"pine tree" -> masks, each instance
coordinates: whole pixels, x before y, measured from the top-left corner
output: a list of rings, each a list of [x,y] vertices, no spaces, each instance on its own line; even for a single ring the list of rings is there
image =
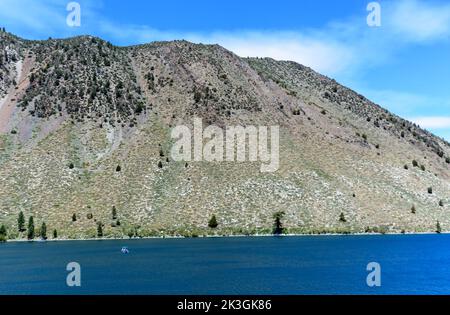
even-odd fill
[[[439,233],[437,234],[441,233],[442,230],[441,229],[440,223],[441,222],[437,221],[436,228],[436,233]]]
[[[21,232],[25,231],[25,218],[23,213],[22,210],[19,214],[18,219],[18,228],[19,232]]]
[[[341,212],[339,219],[340,222],[346,222],[347,221],[343,212]]]
[[[115,220],[117,219],[117,211],[115,206],[113,206],[112,209],[112,219]]]
[[[29,240],[34,239],[35,235],[34,226],[34,221],[33,216],[31,216],[29,217],[28,226],[28,232],[27,237]]]
[[[5,226],[3,225],[1,225],[0,228],[0,242],[5,242],[7,239],[7,231]]]
[[[55,228],[53,231],[53,237],[55,240],[58,236],[57,230]]]
[[[273,215],[274,221],[273,234],[274,234],[278,235],[283,233],[284,230],[283,225],[281,221],[285,214],[283,211],[279,211],[281,212],[277,212]]]
[[[103,237],[103,231],[102,224],[103,223],[99,222],[97,224],[97,236],[99,237]]]
[[[41,238],[44,240],[48,239],[47,238],[47,229],[46,224],[44,221],[41,226],[40,233]]]
[[[74,222],[77,221],[77,217],[75,213],[73,213],[72,218],[73,223]]]
[[[217,228],[218,224],[217,220],[215,215],[212,215],[211,219],[209,221],[208,226],[211,228]]]

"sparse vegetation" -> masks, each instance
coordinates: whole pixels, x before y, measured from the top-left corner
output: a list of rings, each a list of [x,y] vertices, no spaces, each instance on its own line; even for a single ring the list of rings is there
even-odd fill
[[[11,133],[0,134],[0,171],[2,182],[0,189],[0,217],[12,239],[27,237],[25,217],[20,227],[17,216],[22,209],[28,218],[32,212],[40,226],[43,220],[63,238],[97,237],[97,221],[106,222],[101,231],[108,237],[127,235],[133,229],[133,236],[164,235],[248,234],[271,233],[276,229],[272,215],[276,211],[290,213],[279,221],[298,233],[351,233],[363,231],[368,224],[373,231],[433,231],[436,218],[449,216],[445,186],[449,175],[449,148],[446,143],[420,127],[393,115],[360,95],[302,65],[269,59],[240,58],[217,46],[199,45],[183,42],[159,42],[133,47],[116,47],[104,41],[84,36],[65,40],[25,41],[1,34],[0,49],[7,54],[0,54],[0,98],[7,94],[17,100],[18,114],[6,119]],[[224,164],[170,161],[170,128],[195,116],[202,117],[206,125],[283,125],[280,138],[281,169],[273,174],[262,174],[253,168],[259,163]],[[15,87],[17,81],[16,64],[12,60],[21,60],[25,77],[30,81]],[[205,226],[214,212],[220,222],[218,230]],[[420,215],[408,215],[408,209],[414,203]],[[436,196],[425,196],[428,185],[436,189]],[[413,166],[429,172],[422,173],[410,167],[413,159]],[[440,197],[446,204],[436,210]],[[37,226],[36,236],[40,236],[41,228]],[[119,215],[110,208],[114,203]],[[407,140],[398,139],[402,132]]]

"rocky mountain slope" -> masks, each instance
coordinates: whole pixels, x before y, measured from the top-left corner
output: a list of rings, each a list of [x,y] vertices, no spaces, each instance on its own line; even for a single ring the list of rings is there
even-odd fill
[[[17,232],[17,216],[21,210],[27,217],[33,214],[36,226],[45,221],[49,230],[57,229],[59,237],[75,238],[96,237],[99,223],[105,236],[136,235],[140,236],[161,235],[238,234],[268,233],[272,230],[274,212],[284,211],[283,225],[292,233],[407,232],[435,231],[438,221],[443,231],[450,229],[450,145],[417,126],[396,116],[336,82],[294,62],[254,58],[241,58],[217,45],[198,45],[184,41],[160,42],[130,47],[116,47],[100,39],[88,36],[61,40],[31,41],[21,39],[5,32],[0,33],[0,223],[6,224],[10,238],[24,237],[24,233]],[[260,173],[259,162],[174,162],[169,153],[173,141],[170,136],[171,127],[182,124],[191,125],[193,116],[202,117],[204,125],[280,125],[280,169],[273,173]],[[219,226],[213,230],[207,226],[212,214],[216,216]]]

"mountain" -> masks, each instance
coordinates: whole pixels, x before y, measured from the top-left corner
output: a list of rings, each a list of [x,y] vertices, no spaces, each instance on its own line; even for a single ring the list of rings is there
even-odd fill
[[[284,211],[282,222],[288,233],[435,232],[438,221],[442,230],[450,230],[450,146],[446,141],[391,113],[333,80],[297,63],[266,58],[242,58],[217,45],[194,44],[186,41],[160,42],[128,47],[118,47],[92,36],[36,41],[25,40],[3,31],[0,35],[0,222],[6,224],[11,238],[24,237],[24,233],[17,233],[17,217],[21,210],[27,217],[32,215],[37,226],[46,221],[48,231],[57,230],[60,238],[96,237],[99,223],[105,237],[129,235],[149,236],[154,235],[247,234],[271,233],[274,213]],[[169,153],[175,140],[170,137],[172,128],[179,125],[192,125],[194,117],[201,117],[204,125],[280,126],[279,170],[262,174],[259,162],[175,162]],[[218,228],[207,227],[213,214],[217,218]]]

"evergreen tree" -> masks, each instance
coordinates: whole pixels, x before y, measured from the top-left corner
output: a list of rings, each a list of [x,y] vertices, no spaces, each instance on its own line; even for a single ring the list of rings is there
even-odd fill
[[[77,221],[77,217],[75,213],[73,213],[72,218],[73,223],[74,222]]]
[[[23,213],[22,210],[19,214],[18,219],[18,228],[19,232],[21,232],[25,231],[25,218]]]
[[[339,220],[341,222],[346,222],[347,221],[343,212],[341,212]]]
[[[0,242],[5,242],[7,239],[7,231],[5,226],[3,225],[1,225],[0,228]]]
[[[55,240],[58,236],[57,230],[55,228],[53,231],[53,237]]]
[[[46,224],[44,221],[41,226],[40,233],[41,238],[45,240],[47,239],[47,229]]]
[[[117,211],[115,206],[113,206],[112,209],[112,219],[115,220],[117,219]]]
[[[436,228],[436,233],[439,233],[437,234],[441,233],[442,230],[441,229],[440,223],[441,222],[437,221]]]
[[[211,219],[209,221],[208,226],[211,228],[217,228],[218,224],[217,220],[215,215],[212,215]]]
[[[281,212],[277,212],[273,215],[274,221],[273,234],[274,234],[278,235],[283,233],[284,230],[283,225],[281,221],[285,214],[283,211],[279,211]]]
[[[97,224],[97,236],[99,237],[103,237],[103,229],[102,224],[103,223],[99,222]]]
[[[28,232],[27,237],[29,240],[34,239],[35,235],[34,226],[34,221],[33,216],[31,216],[29,217],[28,226]]]

